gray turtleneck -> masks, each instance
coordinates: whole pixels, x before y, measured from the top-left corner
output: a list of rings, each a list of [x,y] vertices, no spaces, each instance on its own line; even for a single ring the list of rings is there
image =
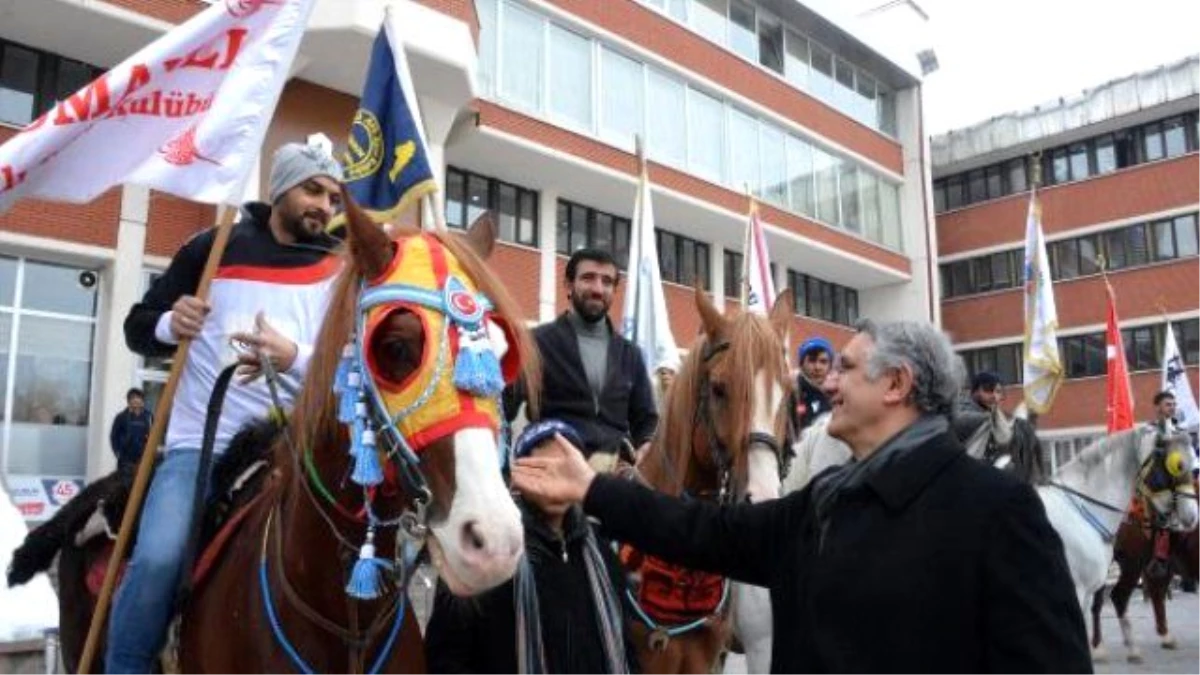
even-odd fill
[[[597,402],[606,380],[608,347],[611,335],[608,321],[602,319],[593,323],[586,322],[574,311],[568,311],[568,319],[575,332],[580,355],[588,383]]]

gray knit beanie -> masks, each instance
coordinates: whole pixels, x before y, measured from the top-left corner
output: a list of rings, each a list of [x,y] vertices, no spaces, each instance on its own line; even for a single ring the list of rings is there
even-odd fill
[[[299,143],[288,143],[277,149],[274,155],[269,181],[269,200],[272,205],[288,190],[315,176],[327,176],[339,182],[343,181],[343,172],[338,162],[321,148]]]

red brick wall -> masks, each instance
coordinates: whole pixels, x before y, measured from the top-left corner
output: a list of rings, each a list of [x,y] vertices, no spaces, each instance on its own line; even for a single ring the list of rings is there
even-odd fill
[[[1193,153],[1174,159],[1140,165],[1084,181],[1046,188],[1039,191],[1044,232],[1048,236],[1078,228],[1194,204],[1200,201],[1200,183],[1196,180],[1200,169],[1200,155]],[[939,254],[945,256],[971,251],[983,247],[1023,240],[1028,206],[1028,193],[1014,195],[936,216]]]
[[[1161,314],[1159,303],[1170,313],[1193,311],[1200,307],[1200,258],[1192,258],[1152,266],[1112,272],[1108,275],[1116,293],[1118,315],[1122,321]],[[1019,288],[990,294],[944,301],[942,307],[943,326],[956,342],[969,342],[991,338],[1023,335],[1023,293]],[[1101,324],[1106,321],[1106,300],[1103,279],[1100,275],[1057,282],[1053,283],[1060,327]]]
[[[177,24],[184,21],[208,7],[208,4],[197,0],[106,0],[111,4],[151,17]]]
[[[1039,429],[1048,429],[1104,425],[1106,404],[1106,377],[1100,376],[1066,381],[1062,386],[1049,413],[1039,418]],[[1136,420],[1148,421],[1154,418],[1153,397],[1159,390],[1162,374],[1157,370],[1131,374]],[[1022,391],[1019,386],[1006,389],[1005,408],[1014,409],[1022,400]],[[1195,365],[1187,368],[1193,392],[1200,390],[1200,370]]]
[[[897,142],[847,117],[769,73],[633,0],[547,0],[552,4],[643,47],[763,106],[856,152],[873,160],[897,173],[904,173],[901,148]]]
[[[178,198],[165,193],[151,191],[150,206],[145,249],[147,255],[171,256],[196,233],[216,224],[216,207]]]
[[[631,174],[636,172],[636,158],[632,155],[595,140],[484,100],[477,100],[475,104],[480,112],[480,123],[606,167]],[[805,237],[860,256],[904,273],[911,273],[911,260],[905,256],[763,203],[760,211],[765,221]],[[745,211],[749,206],[744,195],[668,167],[650,162],[650,177],[654,183],[736,212]]]
[[[524,319],[536,321],[539,316],[540,253],[535,250],[497,241],[497,245],[488,261],[488,265],[499,278],[511,297],[518,303]]]

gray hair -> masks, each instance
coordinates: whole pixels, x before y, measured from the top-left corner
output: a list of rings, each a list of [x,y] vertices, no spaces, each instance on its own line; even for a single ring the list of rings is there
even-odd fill
[[[910,400],[924,413],[951,416],[965,376],[962,359],[955,353],[947,336],[928,322],[905,320],[878,323],[864,318],[856,324],[855,329],[870,336],[874,342],[874,348],[867,362],[867,377],[871,380],[878,378],[885,370],[907,367],[913,375],[913,389]]]

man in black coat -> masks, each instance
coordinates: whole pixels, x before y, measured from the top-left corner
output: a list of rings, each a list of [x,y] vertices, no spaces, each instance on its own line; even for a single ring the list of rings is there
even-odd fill
[[[110,432],[110,443],[117,461],[118,471],[128,473],[135,471],[146,443],[153,420],[152,413],[146,409],[144,393],[139,388],[130,388],[127,393],[127,408],[115,416]]]
[[[834,408],[828,431],[852,447],[853,461],[819,474],[806,488],[778,500],[750,505],[719,506],[699,501],[685,502],[612,477],[598,476],[567,452],[561,439],[557,456],[522,459],[513,470],[514,484],[523,492],[583,502],[587,514],[599,518],[607,534],[664,559],[770,588],[774,611],[773,672],[1091,672],[1084,621],[1058,538],[1033,488],[968,457],[947,426],[961,380],[959,362],[945,336],[927,323],[903,321],[879,326],[863,321],[858,334],[845,346],[825,387]]]
[[[542,386],[540,419],[558,419],[573,426],[583,438],[582,450],[589,458],[594,452],[616,457],[630,444],[634,450],[642,451],[654,434],[658,421],[648,369],[639,349],[614,329],[608,314],[619,279],[619,272],[613,257],[604,250],[582,248],[571,256],[565,269],[565,284],[571,307],[554,321],[535,328],[534,334],[542,364]],[[519,383],[505,392],[505,412],[510,422],[514,419],[524,398],[523,387]]]

